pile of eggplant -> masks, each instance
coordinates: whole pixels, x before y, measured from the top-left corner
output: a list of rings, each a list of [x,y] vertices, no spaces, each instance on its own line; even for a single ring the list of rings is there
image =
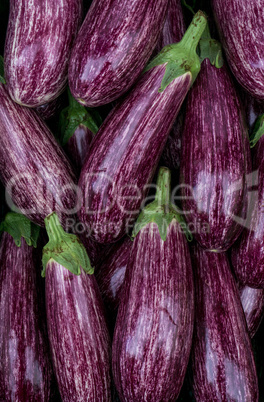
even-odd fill
[[[0,0],[0,15],[0,152],[1,206],[0,239],[0,401],[15,402],[55,401],[72,402],[117,402],[222,401],[251,402],[264,401],[264,320],[264,118],[264,8],[261,0],[9,0]]]

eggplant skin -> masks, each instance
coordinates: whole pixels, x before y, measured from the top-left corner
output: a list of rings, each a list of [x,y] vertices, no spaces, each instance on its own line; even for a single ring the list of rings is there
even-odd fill
[[[90,154],[82,169],[79,182],[82,196],[82,201],[79,213],[79,218],[91,231],[93,239],[101,243],[111,243],[123,237],[130,228],[140,211],[140,207],[148,190],[147,186],[151,181],[155,171],[170,130],[182,103],[190,87],[192,78],[191,73],[187,73],[173,80],[162,93],[158,93],[165,70],[165,65],[159,65],[146,72],[137,83],[130,93],[115,107],[100,128],[92,144]]]
[[[240,84],[254,97],[264,100],[264,66],[263,62],[264,42],[264,35],[263,31],[264,19],[263,4],[261,0],[257,0],[253,1],[249,0],[212,0],[212,5],[215,19],[224,49],[227,57],[228,63],[234,75]]]
[[[253,189],[250,200],[251,204],[251,214],[247,222],[247,224],[241,236],[231,249],[231,255],[232,265],[236,276],[239,282],[244,285],[255,288],[264,288],[264,212],[263,208],[264,196],[264,163],[263,159],[264,145],[264,138],[262,137],[258,142],[254,148],[252,157],[253,163],[253,174],[257,173],[257,188]]]
[[[82,268],[79,277],[71,273],[65,268],[52,260],[46,266],[46,304],[48,331],[54,369],[63,402],[82,401],[89,401],[94,402],[111,400],[110,379],[110,340],[104,316],[103,305],[97,284],[94,276],[85,274]]]
[[[182,38],[185,32],[185,26],[182,8],[181,4],[181,0],[169,0],[167,13],[166,15],[165,22],[156,47],[156,52],[159,53],[163,47],[173,43],[179,42]],[[171,169],[178,169],[180,165],[181,147],[181,139],[183,127],[184,119],[184,112],[182,108],[174,124],[170,133],[162,154],[162,161],[164,165]]]
[[[43,315],[41,311],[40,293],[37,287],[37,268],[34,261],[33,248],[27,245],[22,237],[21,242],[21,247],[17,247],[12,237],[8,233],[3,233],[0,248],[1,267],[0,272],[0,400],[9,402],[14,401],[27,401],[31,402],[40,401],[49,401],[52,376],[52,367],[49,353],[48,340],[44,326]]]
[[[60,96],[52,101],[43,105],[36,107],[35,110],[41,118],[45,121],[50,119],[56,115],[59,111],[61,109],[62,103],[62,97]]]
[[[106,307],[109,311],[112,316],[114,317],[118,309],[119,304],[122,292],[122,288],[125,276],[126,269],[129,261],[130,256],[133,243],[130,238],[125,238],[114,244],[113,248],[107,257],[95,272],[96,279],[99,287],[99,289]]]
[[[114,380],[121,401],[138,402],[175,401],[182,386],[188,362],[192,339],[194,312],[194,293],[191,263],[187,240],[174,219],[168,227],[167,238],[165,242],[160,237],[156,223],[149,223],[140,231],[134,240],[130,258],[126,272],[121,302],[118,312],[114,335],[112,350],[112,367]]]
[[[225,66],[219,69],[211,65],[209,59],[205,59],[202,64],[200,73],[189,94],[187,102],[184,128],[182,136],[182,152],[180,178],[182,186],[182,208],[189,227],[194,227],[193,234],[201,246],[209,250],[226,251],[237,239],[243,228],[240,222],[246,220],[247,200],[247,184],[246,180],[249,169],[250,155],[249,141],[246,128],[245,118],[241,110],[241,105],[230,77]]]
[[[117,99],[129,89],[139,76],[147,63],[154,49],[163,25],[168,3],[169,0],[123,0],[121,5],[120,0],[94,0],[78,34],[72,53],[69,66],[69,86],[74,97],[81,103],[87,106],[94,107],[109,103]]]
[[[88,156],[91,145],[94,135],[89,129],[89,128],[81,124],[76,128],[76,129],[66,145],[66,151],[70,159],[76,168],[79,173],[85,161]]]
[[[76,205],[75,183],[76,179],[69,162],[59,145],[41,118],[32,110],[22,107],[11,100],[4,85],[0,85],[0,95],[1,99],[0,108],[0,176],[8,194],[20,211],[36,224],[44,226],[44,218],[55,210],[63,223],[68,215],[71,214]]]
[[[231,272],[226,253],[213,253],[202,249],[198,244],[191,249],[191,254],[194,272],[195,294],[195,319],[193,340],[191,356],[192,384],[196,401],[217,401],[258,402],[258,387],[256,370],[252,348],[241,303],[237,286]]]
[[[240,296],[241,301],[246,319],[249,334],[252,339],[257,331],[260,325],[264,315],[264,289],[258,289],[252,288],[238,284]]]
[[[82,11],[82,4],[81,0],[60,0],[57,3],[52,0],[20,0],[22,1],[10,0],[10,11],[5,48],[5,76],[7,83],[9,93],[13,100],[22,105],[30,107],[36,107],[49,102],[58,97],[66,87],[68,64],[72,45],[81,21]]]

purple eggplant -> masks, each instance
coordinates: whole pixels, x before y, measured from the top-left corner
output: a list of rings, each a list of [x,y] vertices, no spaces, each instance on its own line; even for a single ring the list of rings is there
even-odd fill
[[[252,339],[257,331],[260,325],[264,315],[264,289],[256,289],[245,286],[238,284],[240,295],[240,297],[246,319],[249,334]]]
[[[68,91],[68,96],[69,106],[62,110],[60,116],[59,123],[61,134],[61,143],[79,173],[83,165],[85,160],[88,156],[90,149],[91,143],[95,135],[98,131],[101,120],[100,115],[95,111],[88,111],[85,107],[81,105],[74,99],[69,90]]]
[[[202,63],[201,71],[189,94],[187,102],[184,128],[182,138],[182,153],[180,179],[182,187],[182,209],[190,229],[201,246],[209,250],[226,251],[238,237],[243,228],[242,224],[246,217],[247,201],[247,185],[246,180],[249,169],[250,153],[249,142],[244,115],[241,110],[241,105],[230,77],[225,65],[219,68],[212,64],[208,57]]]
[[[0,400],[9,402],[14,401],[22,402],[27,401],[41,401],[45,402],[49,400],[51,390],[52,368],[49,352],[48,342],[41,310],[40,295],[37,285],[37,276],[38,270],[36,265],[33,247],[27,244],[24,238],[19,239],[20,247],[18,247],[10,234],[4,232],[1,239],[0,252],[1,267],[0,272]]]
[[[227,57],[228,63],[234,75],[241,85],[254,97],[264,100],[264,65],[262,56],[264,49],[264,37],[263,28],[264,20],[263,5],[260,0],[255,1],[247,0],[212,0],[212,4],[215,18],[223,46]]]
[[[88,128],[84,125],[80,124],[76,129],[66,145],[66,151],[76,168],[80,171],[89,152],[90,146],[91,148],[91,143],[94,137],[94,133]]]
[[[182,38],[184,34],[185,30],[185,26],[182,9],[181,2],[180,0],[169,0],[167,14],[165,20],[164,26],[156,47],[157,53],[161,51],[163,47],[173,43],[179,42]],[[184,118],[183,117],[183,111],[181,110],[173,126],[162,154],[162,160],[165,165],[171,169],[178,169],[180,164],[181,144],[181,138]]]
[[[129,89],[139,76],[147,63],[154,49],[163,25],[168,3],[168,0],[125,0],[120,4],[119,0],[94,0],[78,34],[72,53],[69,66],[69,84],[72,94],[81,104],[92,107],[96,107],[114,101]]]
[[[10,11],[8,28],[5,46],[5,76],[7,83],[9,93],[12,99],[18,103],[25,106],[34,107],[40,106],[53,100],[61,94],[65,88],[67,80],[67,72],[71,49],[81,21],[82,9],[82,4],[81,0],[61,0],[59,4],[51,0],[20,0],[22,1],[10,0]]]
[[[104,302],[107,309],[113,318],[115,317],[119,304],[122,291],[122,286],[124,281],[126,269],[129,261],[131,250],[133,243],[130,238],[125,238],[127,239],[122,239],[114,245],[109,255],[98,268],[95,272],[96,279]]]
[[[247,401],[258,402],[258,387],[255,363],[250,340],[247,330],[246,323],[235,280],[232,275],[226,254],[209,252],[196,245],[191,252],[194,272],[195,294],[195,323],[191,357],[192,377],[192,384],[195,398],[197,402],[212,401]]]
[[[0,110],[0,176],[10,198],[9,205],[13,202],[20,211],[36,224],[44,226],[44,218],[55,210],[63,223],[67,216],[73,213],[76,202],[75,185],[76,179],[68,160],[47,127],[34,111],[20,106],[11,100],[4,85],[0,84],[0,95],[1,99]]]
[[[54,368],[62,400],[66,402],[79,401],[110,401],[111,397],[110,384],[110,338],[106,324],[101,296],[94,276],[87,273],[92,273],[90,264],[84,272],[84,264],[80,261],[77,272],[64,264],[66,260],[70,265],[70,259],[67,253],[68,238],[70,235],[64,232],[54,214],[45,219],[50,242],[43,248],[43,262],[46,287],[46,304],[48,331]],[[51,257],[50,253],[52,248],[54,252]],[[63,255],[62,250],[65,258],[63,263]]]
[[[43,105],[39,106],[35,109],[39,116],[45,121],[51,119],[59,110],[61,106],[62,100],[60,96],[52,101]]]
[[[232,248],[231,257],[235,274],[239,282],[244,285],[255,288],[264,288],[264,212],[263,208],[264,196],[264,162],[263,158],[264,146],[264,137],[262,137],[253,150],[252,161],[253,159],[253,170],[252,177],[254,176],[255,185],[251,194],[250,204],[252,209],[251,214],[246,222],[245,228],[241,236]]]
[[[121,401],[175,401],[181,389],[187,367],[191,347],[194,315],[194,295],[192,271],[188,244],[172,205],[168,203],[170,192],[170,174],[168,169],[161,168],[158,177],[156,199],[143,210],[135,226],[133,246],[126,272],[124,285],[114,333],[112,359],[113,376]]]
[[[130,226],[136,218],[147,191],[147,187],[153,176],[170,130],[185,97],[200,68],[200,62],[196,52],[196,47],[206,24],[206,20],[203,14],[198,12],[181,42],[167,47],[148,65],[147,70],[132,90],[112,111],[99,130],[93,142],[90,153],[82,169],[79,184],[82,191],[82,205],[78,215],[80,219],[92,233],[94,240],[103,243],[111,243],[123,237]]]

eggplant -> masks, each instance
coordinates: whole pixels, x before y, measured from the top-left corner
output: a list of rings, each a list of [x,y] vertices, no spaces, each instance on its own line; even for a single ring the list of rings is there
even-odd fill
[[[98,268],[95,272],[96,279],[105,305],[113,319],[115,318],[118,308],[122,291],[122,286],[124,281],[126,269],[129,261],[131,250],[133,243],[130,238],[127,237],[114,244],[112,249],[108,256]]]
[[[184,34],[185,30],[185,25],[184,21],[182,8],[180,0],[169,0],[168,8],[163,29],[159,38],[156,48],[157,53],[161,51],[163,47],[173,43],[179,42],[182,38]],[[173,125],[173,126],[162,154],[162,161],[168,168],[173,169],[178,169],[180,164],[181,144],[181,137],[183,126],[184,114],[182,109]]]
[[[195,321],[191,356],[192,384],[196,401],[242,401],[258,402],[258,387],[256,370],[252,348],[241,303],[237,286],[231,272],[226,253],[216,253],[203,250],[199,245],[195,245],[191,251],[194,274],[195,292]]]
[[[61,107],[62,99],[62,97],[58,97],[52,101],[43,105],[36,107],[36,111],[41,118],[46,121],[54,117]]]
[[[44,318],[41,309],[40,293],[37,284],[37,278],[38,268],[34,248],[28,245],[23,237],[18,239],[19,247],[9,233],[4,232],[1,239],[0,252],[1,267],[0,272],[0,401],[41,401],[45,402],[49,400],[53,375]]]
[[[36,224],[44,226],[44,218],[54,210],[58,213],[62,222],[65,222],[67,217],[74,212],[76,201],[75,187],[76,179],[69,162],[55,139],[41,118],[32,110],[22,107],[11,100],[4,85],[0,84],[0,95],[1,99],[0,110],[0,176],[9,196],[8,203],[12,209],[14,205],[25,215]]]
[[[69,64],[69,86],[74,97],[82,104],[86,106],[95,107],[109,103],[117,99],[129,89],[138,78],[148,61],[154,49],[163,25],[168,3],[168,0],[136,0],[132,2],[128,0],[124,0],[121,5],[118,0],[94,0],[81,27],[74,45]]]
[[[252,158],[253,162],[253,169],[252,173],[253,181],[253,190],[250,198],[251,213],[246,222],[244,231],[243,231],[241,236],[232,248],[231,255],[232,265],[236,276],[239,282],[243,285],[255,288],[264,288],[264,213],[263,209],[264,189],[264,163],[263,159],[264,145],[264,137],[262,137],[253,150]]]
[[[189,94],[187,102],[184,127],[182,138],[182,152],[180,178],[182,201],[182,209],[189,227],[198,243],[207,250],[225,251],[234,243],[243,229],[248,206],[247,187],[247,174],[251,168],[249,164],[250,160],[250,151],[245,118],[242,112],[241,104],[227,69],[225,65],[219,66],[213,65],[206,56],[201,67],[201,71]],[[219,48],[216,42],[216,56],[215,63],[217,63],[217,54]]]
[[[110,339],[104,315],[103,304],[97,284],[93,275],[87,275],[93,272],[90,265],[85,270],[83,263],[79,264],[77,272],[71,269],[63,262],[70,261],[69,254],[65,254],[65,261],[60,250],[67,250],[68,239],[70,235],[65,233],[59,224],[56,216],[52,214],[45,219],[50,242],[43,248],[43,276],[45,276],[46,294],[46,304],[48,331],[54,369],[63,402],[82,401],[111,401],[110,378]],[[50,250],[56,251],[51,255]]]
[[[89,110],[89,111],[83,106],[78,103],[73,97],[68,88],[68,99],[69,105],[60,113],[59,123],[61,135],[61,144],[65,149],[70,159],[73,163],[78,173],[80,173],[81,168],[90,151],[90,146],[93,139],[98,130],[101,123],[101,118],[98,112]]]
[[[71,49],[81,21],[82,11],[82,4],[81,0],[61,0],[59,4],[51,0],[34,0],[30,1],[24,0],[18,1],[10,0],[10,12],[4,53],[5,63],[5,76],[7,83],[9,94],[14,101],[22,105],[30,107],[36,107],[50,102],[56,98],[62,93],[66,86],[67,78],[67,72]]]
[[[121,401],[156,401],[175,401],[181,389],[186,371],[191,347],[194,315],[194,290],[190,256],[187,241],[183,232],[174,208],[168,201],[170,196],[170,170],[161,167],[158,177],[156,199],[143,210],[135,226],[133,246],[126,272],[114,334],[112,349],[112,367],[114,380]]]
[[[110,243],[116,241],[124,236],[136,218],[143,200],[146,194],[171,128],[183,101],[200,68],[200,62],[195,50],[206,23],[206,19],[200,11],[197,14],[181,42],[167,47],[149,64],[141,78],[132,90],[112,111],[100,128],[92,144],[89,156],[85,162],[80,175],[79,185],[82,195],[82,203],[79,213],[79,218],[91,233],[93,239],[101,243]]]
[[[256,289],[245,286],[238,284],[240,295],[240,297],[246,319],[248,331],[251,338],[253,338],[257,331],[260,325],[263,318],[264,312],[264,289]]]
[[[256,1],[246,0],[242,1],[238,0],[212,0],[212,5],[215,19],[219,33],[226,55],[228,63],[235,77],[242,86],[254,97],[264,100],[264,68],[262,56],[264,49],[264,39],[263,28],[264,20],[263,5],[261,1]]]

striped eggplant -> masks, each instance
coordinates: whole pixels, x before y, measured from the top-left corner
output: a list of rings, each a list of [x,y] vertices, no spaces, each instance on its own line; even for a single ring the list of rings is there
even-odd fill
[[[264,67],[262,54],[264,50],[264,38],[263,27],[264,21],[263,4],[261,0],[252,1],[250,0],[212,0],[212,5],[215,19],[224,49],[227,57],[228,63],[234,75],[241,85],[254,97],[264,100]]]
[[[68,99],[69,105],[64,109],[62,111],[60,115],[59,123],[61,135],[61,144],[65,149],[70,159],[79,173],[89,152],[91,143],[101,124],[101,118],[97,111],[89,111],[75,100],[68,89]]]
[[[135,219],[146,194],[171,128],[183,101],[200,68],[200,62],[196,52],[196,47],[206,24],[206,19],[200,11],[195,17],[184,37],[180,43],[166,48],[150,63],[141,78],[132,90],[113,110],[100,128],[93,142],[90,153],[82,169],[79,184],[82,191],[82,204],[79,213],[80,220],[85,224],[95,240],[102,243],[111,243],[123,237]]]
[[[36,224],[44,226],[44,218],[50,213],[56,210],[63,222],[68,214],[71,214],[76,202],[75,187],[76,178],[66,157],[53,136],[47,127],[34,111],[24,107],[22,107],[11,100],[4,85],[0,84],[0,96],[1,100],[0,107],[0,176],[10,198],[9,205],[11,205],[11,200],[18,207],[20,211]]]
[[[247,210],[247,174],[249,170],[250,151],[246,125],[240,102],[226,67],[223,65],[219,68],[212,64],[208,57],[202,63],[201,71],[188,97],[186,108],[185,122],[182,137],[182,153],[180,179],[182,187],[182,208],[187,222],[193,233],[196,240],[205,248],[209,250],[225,251],[232,245],[242,231]]]
[[[192,339],[194,312],[194,290],[190,256],[187,241],[178,220],[173,207],[168,201],[170,194],[170,173],[168,169],[161,168],[158,177],[156,199],[143,210],[136,224],[134,234],[134,240],[125,276],[125,280],[118,312],[113,341],[112,362],[113,376],[121,401],[149,401],[175,401],[182,386],[188,362]]]
[[[34,0],[30,1],[26,0],[10,0],[10,11],[4,55],[5,59],[5,75],[10,96],[13,100],[22,105],[32,107],[36,107],[49,102],[58,97],[65,88],[67,80],[67,72],[70,54],[71,49],[81,21],[82,9],[82,0],[60,0],[59,3],[52,0]]]
[[[82,25],[74,45],[69,65],[69,84],[72,94],[81,104],[92,107],[96,107],[113,101],[118,98],[129,89],[139,76],[147,63],[154,49],[163,25],[168,3],[168,0],[125,0],[121,4],[119,0],[94,0]]]
[[[36,109],[35,109],[39,116],[45,121],[50,119],[56,115],[60,109],[61,107],[62,102],[62,98],[60,95],[59,97],[50,102],[40,106],[36,107]]]
[[[237,278],[240,283],[254,288],[264,288],[264,212],[263,208],[264,196],[264,162],[263,158],[264,146],[264,137],[262,137],[253,149],[252,159],[253,161],[253,171],[252,175],[253,181],[253,190],[250,197],[251,213],[246,223],[246,226],[241,236],[231,249],[231,258],[234,271]]]
[[[208,252],[196,244],[191,251],[194,272],[195,294],[195,319],[193,340],[191,356],[192,382],[196,402],[213,401],[232,401],[243,402],[247,401],[258,402],[258,385],[254,358],[237,286],[231,273],[229,263],[225,253]]]
[[[103,304],[95,277],[87,274],[92,272],[91,266],[84,272],[83,265],[79,266],[79,272],[75,273],[64,266],[59,259],[61,251],[68,242],[65,238],[66,234],[52,214],[45,219],[50,242],[43,248],[43,261],[46,290],[46,305],[48,332],[54,368],[61,396],[64,402],[81,401],[89,401],[94,402],[111,400],[110,379],[110,339],[104,316]],[[55,253],[51,258],[48,251],[55,246]],[[57,247],[53,244],[59,239],[60,243]]]
[[[156,48],[157,53],[161,51],[163,47],[173,43],[179,42],[182,38],[184,34],[185,30],[185,25],[184,21],[182,8],[180,0],[169,0],[167,14],[165,20],[164,26],[158,41]],[[183,126],[183,111],[181,110],[173,126],[162,154],[162,161],[165,165],[171,169],[178,169],[180,164],[181,144],[181,137]]]
[[[2,235],[0,250],[0,259],[1,263],[0,274],[0,400],[9,402],[14,401],[21,402],[48,401],[51,393],[52,367],[49,354],[48,339],[46,335],[45,324],[41,310],[40,292],[37,286],[37,276],[38,268],[36,264],[35,249],[27,244],[24,238],[19,239],[20,247],[17,246],[13,238],[5,231]]]
[[[249,334],[252,339],[257,331],[260,325],[264,315],[264,289],[256,289],[245,286],[238,284],[240,294],[240,298],[243,308],[246,319]]]
[[[108,256],[98,268],[95,272],[96,279],[99,286],[99,289],[106,307],[112,317],[115,318],[119,304],[120,300],[122,287],[124,280],[127,265],[129,261],[131,250],[133,243],[130,238],[126,238],[119,241],[120,242],[115,243]]]

